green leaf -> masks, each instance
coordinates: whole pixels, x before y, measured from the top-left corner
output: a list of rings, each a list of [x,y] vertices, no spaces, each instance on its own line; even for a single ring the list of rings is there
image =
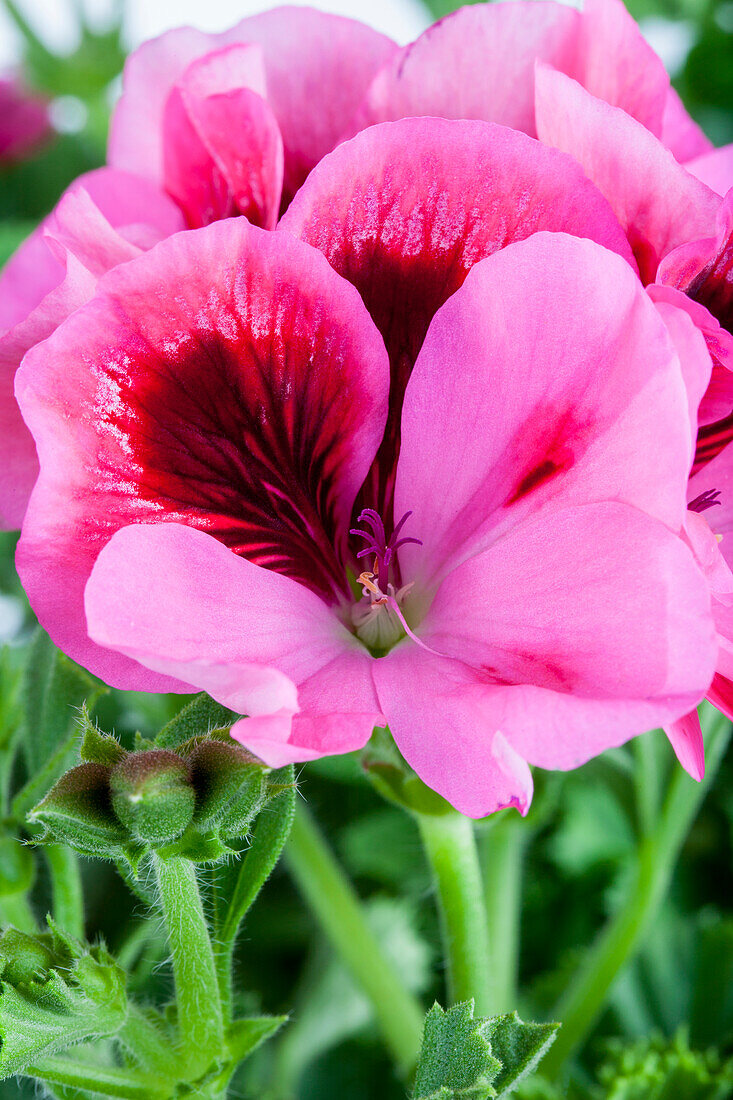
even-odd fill
[[[194,738],[203,737],[221,732],[228,731],[239,716],[225,707],[217,703],[203,692],[181,710],[179,714],[162,728],[155,739],[157,747],[175,748]]]
[[[599,1071],[599,1079],[603,1087],[603,1100],[728,1100],[733,1093],[733,1060],[724,1062],[714,1050],[703,1053],[690,1050],[685,1037],[681,1033],[671,1040],[658,1036],[632,1043],[613,1042],[609,1044],[609,1058]]]
[[[276,1033],[288,1020],[288,1016],[263,1016],[237,1020],[230,1025],[226,1034],[226,1043],[233,1062],[238,1064],[245,1060],[257,1047]]]
[[[81,708],[78,724],[82,737],[80,756],[82,763],[94,763],[112,767],[126,757],[127,753],[115,736],[104,733],[91,719],[85,702]]]
[[[446,1012],[436,1003],[429,1011],[425,1021],[422,1047],[416,1073],[413,1100],[487,1100],[498,1095],[492,1083],[503,1068],[493,1053],[489,1035],[490,1022],[474,1018],[474,1001],[459,1003]]]
[[[272,872],[280,856],[289,835],[295,811],[296,797],[296,787],[293,767],[291,765],[270,776],[269,787],[281,788],[271,797],[258,817],[249,846],[236,869],[236,879],[228,886],[231,892],[227,894],[230,898],[222,924],[220,939],[224,944],[231,944],[244,917]],[[226,871],[223,867],[219,885],[226,889]]]
[[[518,1084],[532,1073],[551,1045],[555,1038],[560,1025],[555,1023],[544,1024],[524,1023],[515,1012],[510,1014],[493,1018],[489,1021],[491,1046],[494,1054],[500,1061],[502,1068],[494,1083],[499,1097],[505,1097],[516,1088]]]
[[[97,681],[58,651],[45,633],[40,630],[31,644],[21,690],[23,713],[22,745],[30,778],[13,800],[12,813],[21,820],[75,759],[78,734],[78,716],[82,704],[96,698],[104,689]]]

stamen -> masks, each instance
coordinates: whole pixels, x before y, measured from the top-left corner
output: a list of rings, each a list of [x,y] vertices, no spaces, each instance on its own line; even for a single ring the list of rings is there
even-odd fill
[[[714,506],[723,504],[719,499],[722,490],[714,489],[708,489],[688,504],[688,509],[697,513],[701,513]]]

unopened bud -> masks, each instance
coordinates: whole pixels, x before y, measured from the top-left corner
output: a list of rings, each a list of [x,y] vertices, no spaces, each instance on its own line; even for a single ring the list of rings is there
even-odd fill
[[[201,742],[195,747],[189,759],[192,782],[196,792],[196,805],[195,824],[200,829],[216,828],[224,839],[245,835],[249,824],[263,804],[265,791],[265,767],[245,749],[233,742],[213,739]]]
[[[86,762],[64,774],[38,806],[29,814],[29,820],[43,825],[52,838],[67,843],[76,850],[86,854],[110,857],[127,841],[125,830],[114,815],[110,795],[110,769],[100,764]]]
[[[178,756],[163,749],[131,753],[113,768],[110,779],[112,805],[117,816],[134,838],[144,843],[157,844],[169,843],[181,835],[192,820],[195,801],[194,789],[191,785],[187,764]]]

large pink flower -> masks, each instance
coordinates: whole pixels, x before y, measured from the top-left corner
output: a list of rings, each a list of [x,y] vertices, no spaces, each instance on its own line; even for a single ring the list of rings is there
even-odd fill
[[[191,228],[234,214],[245,214],[252,223],[272,229],[283,201],[285,206],[315,164],[338,143],[375,73],[397,48],[393,42],[359,22],[308,9],[284,6],[246,19],[220,36],[181,27],[147,43],[130,56],[125,68],[123,95],[113,115],[109,151],[110,164],[149,178],[167,190],[179,203]]]
[[[403,391],[399,459],[392,455],[395,524],[384,489],[356,516],[354,505],[380,451],[390,406],[390,365],[383,341],[355,289],[314,248],[284,232],[266,234],[239,218],[173,237],[102,279],[93,298],[26,358],[18,377],[18,398],[37,441],[42,469],[24,525],[17,563],[32,602],[57,642],[112,683],[160,688],[193,685],[249,717],[235,726],[235,736],[273,766],[363,746],[374,725],[388,723],[403,753],[425,780],[464,812],[478,817],[504,804],[526,808],[532,790],[528,762],[565,768],[693,707],[710,684],[716,653],[707,586],[680,531],[691,452],[690,412],[677,349],[628,261],[595,243],[560,233],[538,232],[477,261],[432,318]],[[419,218],[406,229],[395,210],[396,265],[419,255]],[[449,219],[428,233],[439,256]]]
[[[148,182],[114,170],[100,169],[79,178],[67,191],[55,210],[17,251],[0,276],[0,528],[19,528],[38,470],[35,445],[16,404],[13,392],[15,372],[27,350],[47,337],[61,321],[93,294],[98,277],[109,269],[132,258],[166,236],[182,228],[182,218],[174,203]]]
[[[351,125],[351,134],[369,124],[418,115],[491,120],[536,136],[535,103],[535,69],[538,61],[573,77],[595,96],[626,111],[665,143],[682,162],[704,155],[713,147],[683,108],[660,59],[648,45],[621,0],[585,0],[582,11],[552,1],[522,0],[515,2],[482,3],[464,7],[434,24],[416,41],[397,52],[376,75]]]
[[[47,102],[39,96],[34,95],[25,90],[16,79],[0,77],[0,164],[7,164],[25,158],[37,148],[51,133]]]

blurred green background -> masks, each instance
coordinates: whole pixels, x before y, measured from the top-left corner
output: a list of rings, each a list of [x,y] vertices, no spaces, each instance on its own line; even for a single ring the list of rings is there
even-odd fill
[[[575,1068],[571,1096],[632,1100],[725,1100],[733,1094],[715,1059],[733,1056],[733,761],[727,760],[685,845],[676,877],[643,952],[617,982],[604,1015]],[[542,1018],[551,1007],[584,949],[625,890],[638,832],[632,778],[636,748],[631,745],[567,775],[537,776],[539,794],[526,822],[502,813],[482,827],[487,836],[503,829],[526,854],[520,891],[522,936],[520,1009],[526,1017]],[[290,1093],[307,1100],[395,1100],[404,1096],[382,1052],[364,1000],[319,935],[286,874],[280,869],[251,914],[239,953],[239,989],[243,1004],[271,1012],[294,1011],[291,1025],[250,1064],[238,1085],[238,1096],[280,1100]],[[436,965],[438,934],[427,874],[416,830],[405,814],[377,800],[354,758],[336,758],[307,766],[301,777],[304,792],[367,903],[375,926],[412,988],[427,999],[443,994]],[[24,42],[21,66],[25,83],[51,97],[59,131],[27,162],[0,168],[0,262],[4,261],[76,175],[103,162],[108,113],[125,53],[124,5],[118,5],[104,30],[78,17],[78,48],[70,55],[57,57],[23,16],[22,1],[1,0]],[[685,104],[716,144],[733,141],[733,3],[728,0],[632,0],[630,7],[668,63]],[[146,929],[141,906],[107,865],[87,863],[88,936],[104,935],[111,947],[137,960],[136,990],[142,997],[161,998],[170,979],[154,921]],[[105,696],[95,709],[99,722],[129,741],[136,729],[156,729],[180,704],[180,700],[118,694]],[[13,567],[14,536],[0,534],[0,641],[19,644],[33,625]],[[1,1100],[36,1096],[35,1087],[0,1083]],[[672,752],[661,735],[650,735],[663,770],[673,768]],[[433,15],[443,15],[454,6],[444,0],[430,0]],[[353,4],[353,14],[369,20],[369,5]],[[46,885],[39,879],[36,900],[42,909]],[[538,1088],[532,1095],[554,1100],[560,1095]],[[714,1047],[717,1055],[690,1055],[686,1043],[700,1053]]]

